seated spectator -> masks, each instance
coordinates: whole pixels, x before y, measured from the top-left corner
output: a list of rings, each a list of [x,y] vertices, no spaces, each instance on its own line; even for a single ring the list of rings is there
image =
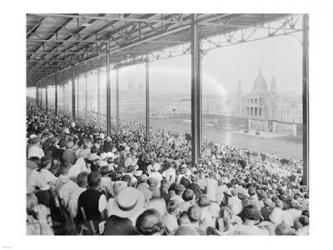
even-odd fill
[[[143,212],[144,198],[143,194],[132,187],[127,187],[120,191],[120,192],[112,202],[109,214],[110,214],[105,224],[104,235],[112,235],[116,234],[120,235],[125,234],[137,234],[134,226],[138,216]]]
[[[78,187],[71,195],[69,199],[68,208],[69,212],[74,219],[77,215],[78,209],[78,201],[79,197],[83,191],[84,192],[88,187],[88,177],[89,173],[87,172],[82,172],[77,175],[77,183]]]
[[[109,174],[109,170],[108,166],[104,166],[100,168],[100,172],[102,177],[101,178],[101,189],[105,194],[108,198],[109,197],[113,196],[113,187],[112,189],[113,183],[111,179],[108,175]]]
[[[169,200],[176,200],[180,203],[182,203],[185,201],[182,198],[183,193],[185,190],[184,186],[181,185],[176,183],[174,183],[170,186],[169,191],[169,193],[173,191],[173,192],[172,196],[171,194]]]
[[[261,213],[263,217],[264,221],[270,221],[270,216],[273,210],[274,206],[274,204],[271,199],[267,198],[265,198],[263,202],[264,202],[264,207],[261,208]]]
[[[205,232],[199,227],[201,216],[201,212],[199,207],[194,205],[195,206],[190,207],[187,214],[188,214],[189,223],[185,223],[180,225],[175,234],[176,235],[205,235]]]
[[[212,170],[210,173],[209,171],[209,176],[210,177],[206,178],[206,190],[208,199],[213,202],[216,202],[217,195],[217,191],[218,183],[216,179],[215,178],[215,174]]]
[[[132,187],[127,187],[123,189],[122,189],[112,202],[110,205],[110,215],[108,216],[115,215],[122,218],[126,218],[130,219],[133,223],[134,224],[136,220],[139,215],[143,210],[144,204],[144,198],[143,194],[139,191]]]
[[[162,235],[164,232],[164,227],[162,222],[161,217],[159,212],[153,209],[150,209],[146,210],[137,218],[136,223],[136,228],[140,234],[145,235]]]
[[[27,194],[26,197],[26,206],[27,206],[26,210],[27,214],[26,223],[26,231],[27,235],[53,235],[52,224],[52,223],[50,215],[50,211],[48,208],[43,205],[38,203],[37,197],[33,194]]]
[[[55,190],[59,197],[62,205],[67,208],[69,204],[69,201],[71,196],[79,187],[77,184],[68,177],[68,172],[71,167],[70,163],[67,163],[61,167],[61,174],[58,178],[55,184]]]
[[[69,179],[70,178],[76,178],[79,173],[84,172],[88,172],[89,174],[90,170],[87,168],[86,163],[84,157],[84,151],[80,149],[80,150],[77,151],[79,152],[76,157],[77,157],[75,162],[74,165],[71,166],[68,172]]]
[[[295,235],[295,233],[293,229],[288,225],[284,223],[282,223],[278,225],[277,226],[275,230],[275,234],[278,235]]]
[[[31,145],[30,146],[28,150],[28,156],[27,158],[29,159],[33,157],[38,157],[40,159],[44,157],[45,155],[43,149],[41,147],[40,143],[40,139],[39,137],[35,135],[36,136],[32,136],[30,140],[27,142]]]
[[[231,212],[232,210],[233,215],[235,215],[239,214],[242,210],[243,206],[242,207],[242,202],[238,197],[238,193],[236,189],[232,189],[231,191],[231,195],[232,195],[228,200],[228,206],[231,207]]]
[[[242,219],[243,223],[241,224],[237,224],[234,228],[234,235],[268,235],[268,231],[266,229],[262,229],[255,225],[262,219],[260,212],[256,206],[252,205],[248,205],[243,208],[241,213],[240,216]]]
[[[168,235],[174,235],[179,226],[178,224],[178,220],[180,213],[180,205],[176,200],[172,200],[168,202],[167,207],[167,212],[162,218],[163,225],[165,226],[165,233]]]
[[[215,217],[212,213],[209,208],[211,204],[211,203],[207,195],[203,195],[199,198],[198,203],[198,205],[200,209],[201,218],[200,219],[200,228],[204,231],[206,231],[207,227],[215,227],[215,219],[217,216]]]
[[[105,211],[106,213],[107,203],[106,198],[100,190],[101,174],[98,172],[91,172],[88,176],[88,189],[80,194],[78,202],[78,209],[77,219],[78,223],[83,224],[84,222],[84,216],[81,211],[81,207],[85,214],[85,216],[88,221],[90,220],[93,222],[96,232],[99,232],[99,223],[104,220],[106,216]]]
[[[187,191],[186,189],[182,195],[182,199],[185,201],[182,203],[181,202],[180,209],[183,211],[187,212],[189,208],[190,207],[196,204],[195,203],[194,197],[195,199],[194,193],[191,189],[187,189]]]
[[[73,141],[68,141],[66,147],[66,148],[63,153],[62,157],[65,162],[69,162],[72,165],[74,165],[76,158],[75,151],[71,148],[74,146]]]
[[[309,218],[307,216],[301,215],[301,216],[297,218],[294,224],[294,227],[296,231],[295,234],[298,235],[309,235]]]
[[[148,204],[147,203],[146,209],[153,209],[157,211],[160,215],[161,217],[165,215],[167,213],[166,202],[163,198],[157,198],[152,197],[152,198]]]

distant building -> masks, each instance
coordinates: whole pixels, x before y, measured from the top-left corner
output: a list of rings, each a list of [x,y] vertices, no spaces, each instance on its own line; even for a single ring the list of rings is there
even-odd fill
[[[295,93],[278,93],[277,88],[277,82],[274,76],[272,77],[269,90],[267,82],[260,69],[258,75],[255,80],[251,92],[247,94],[243,94],[241,84],[239,81],[233,115],[254,119],[267,120],[275,120],[285,122],[298,123],[302,123],[302,101],[301,97]]]

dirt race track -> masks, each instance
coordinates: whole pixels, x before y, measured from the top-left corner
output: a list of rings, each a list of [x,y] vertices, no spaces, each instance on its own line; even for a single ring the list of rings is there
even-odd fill
[[[245,134],[235,133],[231,131],[225,131],[214,127],[208,126],[203,125],[203,138],[219,143],[225,143],[223,144],[233,145],[253,150],[260,152],[272,154],[282,157],[297,159],[303,159],[302,151],[303,152],[302,144],[288,141],[284,140],[280,138],[264,138],[247,135]],[[158,119],[152,118],[150,120],[150,125],[154,128],[161,128],[182,133],[190,133],[191,129],[190,122],[183,119],[175,118],[162,118]],[[120,119],[129,120],[136,120],[144,124],[145,124],[145,119],[144,114],[132,114],[120,113]]]

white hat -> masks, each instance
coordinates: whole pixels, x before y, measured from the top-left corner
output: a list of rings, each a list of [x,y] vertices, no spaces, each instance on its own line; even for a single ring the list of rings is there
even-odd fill
[[[37,137],[37,135],[33,134],[31,134],[29,138],[29,139],[33,139]]]
[[[94,161],[99,160],[99,158],[97,154],[95,153],[94,153],[90,154],[90,156],[88,158],[89,161]]]
[[[160,164],[158,163],[154,163],[153,168],[154,171],[159,171],[160,169]]]
[[[105,137],[106,136],[102,133],[100,133],[99,136],[99,138],[104,139]]]
[[[189,169],[187,169],[185,174],[186,176],[190,176],[191,174],[191,170]]]
[[[102,160],[105,160],[108,156],[107,157],[107,153],[103,152],[100,156],[101,161]]]
[[[111,214],[109,215],[115,215],[122,218],[130,218],[136,215],[143,209],[145,201],[144,196],[141,192],[136,189],[132,187],[127,187],[123,189],[122,189],[116,198],[113,200],[112,205]]]
[[[83,157],[84,158],[85,157],[85,153],[83,149],[79,149],[75,151],[75,156],[78,158]]]
[[[107,152],[106,154],[106,158],[113,158],[116,156],[111,152]]]
[[[99,166],[101,167],[108,166],[108,163],[104,160],[103,160],[99,162]]]
[[[135,176],[137,177],[141,176],[143,172],[141,171],[143,170],[136,170],[134,173]]]

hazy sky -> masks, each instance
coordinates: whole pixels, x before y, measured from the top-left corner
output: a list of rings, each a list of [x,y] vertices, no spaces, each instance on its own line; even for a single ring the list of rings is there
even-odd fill
[[[203,59],[203,91],[207,93],[221,93],[225,91],[227,93],[235,93],[240,79],[244,93],[251,91],[253,84],[260,68],[270,87],[270,84],[273,74],[276,78],[278,92],[294,92],[301,93],[302,85],[302,47],[299,41],[293,37],[287,36],[281,36],[232,46],[218,49],[211,50]],[[175,91],[189,93],[190,89],[190,57],[187,55],[153,62],[150,67],[150,85],[152,93],[162,93]],[[145,83],[145,74],[144,65],[137,65],[122,69],[120,72],[121,89],[126,89],[130,80],[134,83],[141,82]]]

